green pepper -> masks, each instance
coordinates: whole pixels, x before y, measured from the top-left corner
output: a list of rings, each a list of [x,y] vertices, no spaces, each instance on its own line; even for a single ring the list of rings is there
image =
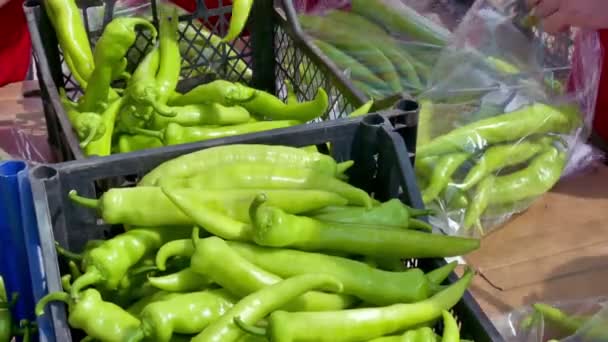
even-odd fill
[[[362,116],[368,114],[370,110],[373,106],[374,104],[374,100],[372,99],[357,108],[349,114],[349,117],[355,117]]]
[[[231,125],[247,123],[251,118],[249,112],[241,106],[233,106],[227,107],[217,103],[212,103],[208,104],[204,103],[177,107],[172,107],[171,110],[176,113],[175,117],[168,118],[156,115],[153,120],[151,128],[156,129],[162,129],[171,123],[175,123],[184,126],[217,125]]]
[[[160,302],[152,303],[142,310],[140,317],[142,323],[138,335],[129,342],[141,341],[145,338],[159,342],[170,342],[174,333],[189,334],[195,334],[199,333],[209,325],[229,311],[237,300],[226,291],[222,289],[217,290],[203,291],[178,295]]]
[[[258,90],[255,96],[250,100],[239,104],[251,113],[256,115],[274,120],[296,120],[302,122],[310,121],[318,118],[325,114],[329,106],[329,99],[327,93],[321,88],[319,88],[313,100],[305,102],[298,102],[290,104],[285,103],[275,96],[266,92]]]
[[[489,204],[502,204],[511,203],[541,195],[551,189],[559,179],[566,163],[566,153],[557,149],[556,147],[548,147],[543,152],[533,159],[527,167],[523,169],[504,176],[497,176],[490,191],[489,200]]]
[[[444,310],[442,313],[443,317],[443,336],[441,342],[460,342],[460,336],[458,324],[455,319],[448,311]]]
[[[152,185],[157,185],[160,177],[168,177],[176,179],[190,177],[212,167],[237,162],[262,162],[292,168],[305,168],[314,170],[318,173],[333,176],[340,176],[335,160],[329,156],[316,152],[310,152],[291,147],[249,144],[236,144],[211,148],[184,155],[163,163],[147,174],[140,182],[139,186]]]
[[[196,241],[196,248],[191,260],[191,266],[193,270],[207,277],[233,294],[242,297],[282,281],[280,277],[264,270],[249,261],[230,248],[226,242],[216,236]],[[353,297],[342,295],[310,291],[286,304],[282,309],[289,311],[323,311],[344,309],[353,305],[355,301]],[[191,246],[194,250],[194,245],[190,241]]]
[[[10,341],[13,336],[15,332],[14,324],[12,314],[10,310],[14,307],[15,304],[18,299],[18,293],[13,293],[9,301],[5,288],[4,282],[2,277],[0,275],[0,341]]]
[[[97,155],[98,156],[107,156],[111,154],[112,144],[112,138],[116,119],[124,103],[124,98],[120,98],[109,105],[101,115],[102,124],[105,128],[105,131],[101,138],[91,142],[87,145],[85,147],[84,151],[87,156]]]
[[[178,272],[164,276],[150,277],[148,279],[151,285],[158,289],[169,292],[177,292],[200,291],[208,287],[211,283],[210,279],[194,271],[192,268],[188,267]]]
[[[434,234],[409,230],[379,229],[365,225],[322,222],[307,217],[291,215],[286,213],[280,209],[264,204],[266,200],[262,193],[253,203],[251,209],[251,221],[253,225],[253,240],[261,246],[276,247],[287,247],[312,251],[330,250],[376,257],[411,258],[446,257],[463,255],[479,247],[479,240]]]
[[[456,153],[443,156],[439,159],[433,169],[428,186],[422,191],[423,203],[429,203],[436,199],[448,185],[454,173],[461,167],[463,163],[469,159],[470,155],[466,153]]]
[[[138,134],[159,138],[167,146],[203,141],[220,138],[258,132],[289,127],[300,124],[302,122],[290,120],[282,120],[280,121],[265,121],[248,123],[219,127],[207,127],[203,126],[189,127],[184,127],[176,123],[170,123],[163,129],[157,131],[139,128],[134,128],[134,132]]]
[[[366,302],[381,305],[387,305],[399,302],[412,302],[426,299],[430,294],[430,283],[421,270],[417,269],[412,269],[405,272],[389,272],[376,269],[362,262],[330,255],[292,250],[261,247],[238,242],[228,242],[229,246],[249,261],[266,270],[282,277],[290,277],[295,275],[311,273],[323,273],[333,275],[344,284],[344,293],[355,296]]]
[[[114,66],[124,59],[128,51],[135,42],[137,35],[136,27],[143,27],[150,31],[153,38],[156,37],[157,32],[154,26],[148,20],[141,18],[119,17],[112,20],[105,28],[101,36],[96,45],[94,57],[95,67],[88,82],[88,86],[85,91],[80,106],[80,110],[84,112],[92,112],[104,110],[107,105],[108,98],[112,80]]]
[[[430,272],[426,274],[426,276],[430,282],[436,285],[440,285],[454,270],[458,264],[457,262],[453,261],[441,267],[437,268]]]
[[[181,68],[181,58],[178,40],[178,13],[176,7],[165,6],[161,6],[159,29],[160,32],[159,37],[160,61],[158,71],[156,75],[156,81],[158,85],[158,92],[156,101],[160,104],[166,104],[169,97],[175,90],[179,79]]]
[[[434,212],[431,210],[422,210],[410,208],[397,199],[393,199],[374,207],[370,208],[352,207],[347,207],[343,209],[327,213],[323,213],[312,216],[312,218],[321,221],[341,223],[355,223],[361,225],[376,225],[385,228],[389,227],[402,228],[410,228],[430,231],[432,228],[428,223],[420,221],[414,221],[409,217],[414,216],[426,216]]]
[[[243,30],[246,24],[253,5],[254,0],[234,0],[232,3],[232,14],[229,25],[228,31],[226,35],[222,40],[223,43],[231,42],[239,36]]]
[[[535,313],[537,313],[548,323],[550,323],[550,326],[554,326],[560,330],[564,335],[571,335],[575,334],[578,330],[582,328],[588,320],[580,317],[574,316],[568,316],[567,314],[560,310],[551,306],[541,303],[537,303],[533,305]]]
[[[106,224],[124,224],[142,227],[173,226],[191,226],[195,223],[193,219],[186,215],[165,196],[160,187],[151,187],[143,186],[132,188],[111,188],[98,199],[92,199],[79,196],[75,190],[69,192],[70,199],[80,205],[98,210],[99,214]],[[195,189],[174,189],[171,191],[184,197],[188,197],[192,204],[200,203],[242,222],[249,222],[249,205],[259,192],[258,190],[208,190],[202,191]],[[265,190],[270,204],[275,205],[292,214],[298,214],[313,211],[328,206],[337,206],[346,204],[347,200],[334,193],[316,190]],[[128,203],[139,203],[134,207],[124,205]]]
[[[456,304],[465,292],[474,275],[469,269],[460,280],[428,299],[412,304],[396,304],[385,307],[356,309],[328,312],[299,312],[293,313],[281,311],[276,311],[269,315],[267,328],[258,328],[247,325],[258,323],[243,322],[240,326],[251,333],[266,336],[270,342],[279,341],[315,341],[320,342],[363,341],[412,328],[416,326],[439,318],[444,310],[448,310]]]
[[[132,304],[127,308],[127,312],[136,317],[139,317],[144,308],[150,304],[170,299],[180,295],[182,295],[178,293],[162,291],[159,291],[151,295],[144,297]]]
[[[99,246],[90,250],[84,257],[83,261],[86,272],[73,283],[71,291],[72,296],[76,296],[80,290],[90,285],[101,283],[108,289],[116,289],[119,283],[131,267],[135,265],[145,256],[159,248],[165,241],[185,236],[181,229],[174,229],[172,226],[167,228],[133,229],[106,241]]]
[[[463,229],[468,229],[478,224],[481,217],[487,208],[490,202],[492,194],[492,189],[495,185],[496,177],[492,176],[488,176],[480,182],[475,190],[474,196],[472,200],[469,204],[466,211],[463,224]]]
[[[238,83],[234,83],[223,80],[216,80],[206,84],[199,85],[185,94],[169,98],[168,104],[172,106],[180,106],[204,103],[218,103],[225,106],[229,106],[249,101],[255,97],[258,91],[254,89]]]
[[[68,99],[64,89],[60,89],[60,98],[69,120],[81,141],[80,145],[83,149],[92,141],[99,139],[105,134],[105,127],[99,114],[91,112],[80,112],[77,107],[78,105]]]
[[[42,298],[37,304],[35,310],[37,316],[43,315],[46,304],[53,301],[60,301],[64,302],[68,305],[69,313],[68,322],[72,328],[78,329],[82,329],[85,333],[93,338],[103,341],[127,341],[137,332],[140,325],[140,321],[117,305],[112,303],[103,301],[99,292],[94,289],[86,289],[73,298],[67,292],[57,292],[49,294]]]
[[[241,300],[225,314],[192,339],[193,342],[214,341],[223,341],[225,342],[236,341],[246,333],[236,325],[235,320],[247,324],[254,324],[265,317],[272,312],[288,303],[294,299],[311,290],[321,288],[341,292],[342,288],[342,284],[332,276],[321,274],[307,274],[290,278],[262,289],[257,292],[251,294]]]
[[[374,205],[371,197],[364,191],[338,179],[318,172],[316,170],[300,168],[293,168],[258,162],[251,162],[247,163],[234,163],[220,166],[201,172],[196,176],[175,182],[167,181],[162,185],[178,185],[182,187],[217,190],[226,189],[257,189],[280,190],[295,189],[322,190],[335,193],[348,200],[348,204],[364,206],[370,208]]]
[[[76,80],[82,88],[86,88],[88,79],[90,78],[94,68],[94,60],[87,33],[79,9],[74,0],[50,0],[43,3],[48,16],[55,30],[60,47],[63,52],[65,61]]]
[[[162,147],[163,143],[159,139],[152,137],[140,135],[120,135],[118,139],[118,153],[126,153],[148,149]]]
[[[388,85],[365,66],[357,60],[334,46],[333,45],[321,40],[314,40],[313,44],[342,70],[348,70],[352,79],[356,82],[359,81],[366,87],[377,90],[380,90],[384,95],[392,92]]]
[[[515,144],[499,145],[490,147],[485,151],[483,155],[475,165],[468,173],[462,183],[457,185],[464,191],[468,191],[486,176],[493,172],[509,166],[517,165],[527,161],[542,151],[546,144],[525,141],[527,142],[516,142]]]
[[[488,145],[519,140],[534,135],[550,133],[568,133],[581,122],[576,108],[570,106],[554,107],[540,103],[536,103],[519,110],[485,119],[460,127],[442,136],[436,138],[427,144],[418,147],[416,153],[419,158],[463,151],[472,152],[484,148]]]

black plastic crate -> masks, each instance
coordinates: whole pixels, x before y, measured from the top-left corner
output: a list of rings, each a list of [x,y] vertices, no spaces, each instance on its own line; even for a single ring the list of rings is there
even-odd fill
[[[331,142],[333,156],[337,161],[354,160],[355,164],[349,172],[350,182],[370,192],[378,199],[400,198],[408,204],[421,209],[423,204],[416,184],[414,172],[408,156],[408,151],[400,135],[385,117],[378,114],[371,114],[362,118],[337,120],[236,137],[215,140],[197,144],[174,146],[163,149],[136,152],[131,155],[116,155],[105,158],[94,158],[51,165],[38,166],[30,172],[41,243],[41,258],[46,279],[45,284],[33,284],[37,286],[46,286],[45,291],[61,291],[60,267],[54,245],[55,239],[63,246],[75,251],[81,250],[89,239],[102,238],[112,233],[111,227],[100,223],[94,211],[74,204],[68,199],[68,192],[74,189],[84,196],[99,197],[95,185],[98,181],[115,178],[136,180],[162,162],[197,150],[221,145],[243,143],[278,144],[298,147]],[[478,342],[501,341],[500,335],[468,292],[454,310],[462,326],[463,338],[473,339]],[[71,341],[70,329],[67,324],[64,306],[60,304],[52,304],[43,319],[51,319],[54,332],[42,332],[48,341]],[[429,269],[446,263],[443,259],[408,260],[408,265]],[[453,282],[457,276],[453,274],[448,281]]]
[[[254,87],[271,92],[282,98],[286,97],[285,80],[290,81],[294,86],[298,100],[312,100],[318,87],[324,87],[330,98],[330,109],[321,120],[328,120],[343,117],[366,101],[365,97],[348,83],[343,74],[307,44],[298,39],[279,4],[275,5],[272,0],[255,0],[246,33],[231,43],[215,48],[197,27],[199,21],[212,27],[209,31],[220,36],[224,36],[228,26],[227,16],[231,11],[231,6],[221,3],[218,8],[208,9],[203,0],[197,0],[195,13],[180,16],[180,44],[185,46],[186,53],[182,52],[182,79],[177,89],[186,90],[204,82],[205,78],[194,75],[193,71],[205,66],[212,66],[218,77],[250,84]],[[60,161],[84,159],[83,152],[59,99],[58,88],[65,87],[70,98],[77,98],[81,93],[64,63],[53,28],[41,4],[43,0],[27,0],[24,6],[28,22],[37,68],[50,144]],[[82,11],[89,38],[93,45],[113,15],[115,0],[75,0]],[[140,32],[138,40],[127,55],[131,65],[140,61],[151,46],[149,38]],[[89,18],[92,12],[105,11],[102,25],[94,26]],[[250,79],[235,66],[240,62],[244,62],[252,72]],[[156,19],[156,7],[160,0],[150,0],[153,14]],[[385,108],[387,101],[394,103],[399,99],[393,97],[375,108]],[[195,39],[188,35],[186,31],[193,33]],[[198,40],[199,44],[193,44],[194,40]]]

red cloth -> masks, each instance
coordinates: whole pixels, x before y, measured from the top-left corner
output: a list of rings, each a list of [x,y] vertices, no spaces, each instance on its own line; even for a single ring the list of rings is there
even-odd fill
[[[603,61],[602,70],[596,106],[596,110],[593,127],[596,132],[604,141],[608,142],[608,30],[600,30],[600,37],[602,44],[604,56]]]
[[[19,81],[23,81],[26,77],[29,67],[31,59],[31,43],[25,15],[22,8],[23,0],[9,0],[9,3],[0,8],[0,38],[0,68],[0,86]]]

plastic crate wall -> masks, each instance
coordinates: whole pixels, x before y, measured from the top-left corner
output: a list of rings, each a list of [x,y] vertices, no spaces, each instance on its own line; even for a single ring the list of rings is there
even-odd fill
[[[330,109],[320,120],[334,119],[345,116],[364,102],[364,98],[355,93],[340,72],[327,65],[325,59],[290,35],[291,29],[280,9],[275,7],[272,0],[255,0],[245,34],[228,44],[214,47],[200,30],[199,23],[218,36],[223,36],[227,30],[229,21],[227,17],[232,7],[219,0],[219,7],[211,9],[206,6],[204,1],[198,0],[196,9],[193,13],[180,15],[180,45],[182,52],[182,79],[177,89],[185,91],[210,80],[209,75],[196,74],[196,70],[213,69],[216,77],[247,83],[256,88],[268,91],[282,98],[286,97],[285,81],[289,80],[294,86],[298,99],[302,101],[313,99],[318,86],[322,86],[330,96]],[[24,6],[28,20],[41,90],[50,142],[58,159],[62,161],[85,158],[59,99],[58,89],[65,87],[69,96],[74,99],[80,96],[81,92],[65,64],[53,29],[39,0],[28,0]],[[115,1],[76,0],[82,11],[85,25],[93,46],[113,14]],[[140,31],[136,42],[127,55],[131,71],[152,45],[150,37]],[[152,19],[157,23],[157,7],[160,0],[151,0]],[[247,64],[252,73],[249,79],[237,66],[238,62]],[[102,23],[93,19],[100,17],[99,13],[104,13]]]
[[[132,178],[136,180],[162,162],[197,150],[221,145],[241,143],[276,144],[291,146],[301,146],[331,142],[333,156],[337,161],[354,160],[355,164],[349,172],[349,182],[373,194],[376,199],[400,198],[406,203],[419,208],[423,205],[416,183],[413,169],[408,158],[408,152],[402,139],[385,117],[375,114],[360,119],[342,119],[272,131],[265,134],[258,133],[247,136],[234,137],[206,142],[197,147],[190,145],[173,146],[166,149],[135,152],[134,158],[124,155],[116,155],[108,158],[90,159],[37,167],[30,174],[40,234],[42,260],[49,291],[61,291],[60,268],[53,242],[57,241],[63,246],[75,251],[81,250],[89,239],[106,238],[114,234],[115,228],[99,222],[96,211],[74,205],[67,196],[69,190],[74,189],[86,197],[98,197],[94,183],[111,178]],[[500,336],[473,298],[468,292],[453,309],[462,325],[463,338],[473,339],[478,342],[501,341]],[[68,327],[63,304],[51,304],[44,317],[52,319],[54,330],[50,335],[57,341],[71,341],[73,332]],[[427,269],[446,263],[441,259],[426,259],[418,261],[410,260],[409,265]],[[457,276],[453,274],[448,282],[454,282]]]

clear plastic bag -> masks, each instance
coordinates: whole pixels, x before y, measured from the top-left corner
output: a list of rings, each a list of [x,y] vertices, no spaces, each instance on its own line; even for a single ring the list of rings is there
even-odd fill
[[[583,300],[546,304],[539,303],[516,310],[494,321],[495,326],[506,341],[544,342],[554,340],[566,342],[593,342],[608,341],[608,303],[607,298],[594,298]]]
[[[495,3],[490,0],[478,0],[470,10],[444,50],[433,70],[430,89],[418,97],[422,106],[420,115],[416,162],[416,171],[424,202],[438,213],[430,221],[449,235],[480,236],[502,224],[514,214],[526,210],[534,199],[546,192],[559,180],[570,157],[579,151],[588,137],[594,112],[602,60],[601,44],[596,33],[579,31],[576,36],[574,61],[569,63],[573,36],[566,34],[548,39],[545,35],[530,31],[521,25],[521,19],[526,14],[516,1]],[[565,51],[565,56],[556,52]]]
[[[434,65],[444,44],[448,41],[451,33],[445,26],[454,26],[466,10],[466,6],[462,5],[458,15],[444,9],[450,6],[443,6],[441,11],[437,10],[440,0],[417,1],[385,0],[294,0],[293,4],[298,14],[299,24],[315,45],[353,82],[354,86],[370,97],[378,99],[401,93],[417,94],[427,89]],[[292,0],[283,0],[288,6]],[[417,9],[426,11],[419,13]]]

